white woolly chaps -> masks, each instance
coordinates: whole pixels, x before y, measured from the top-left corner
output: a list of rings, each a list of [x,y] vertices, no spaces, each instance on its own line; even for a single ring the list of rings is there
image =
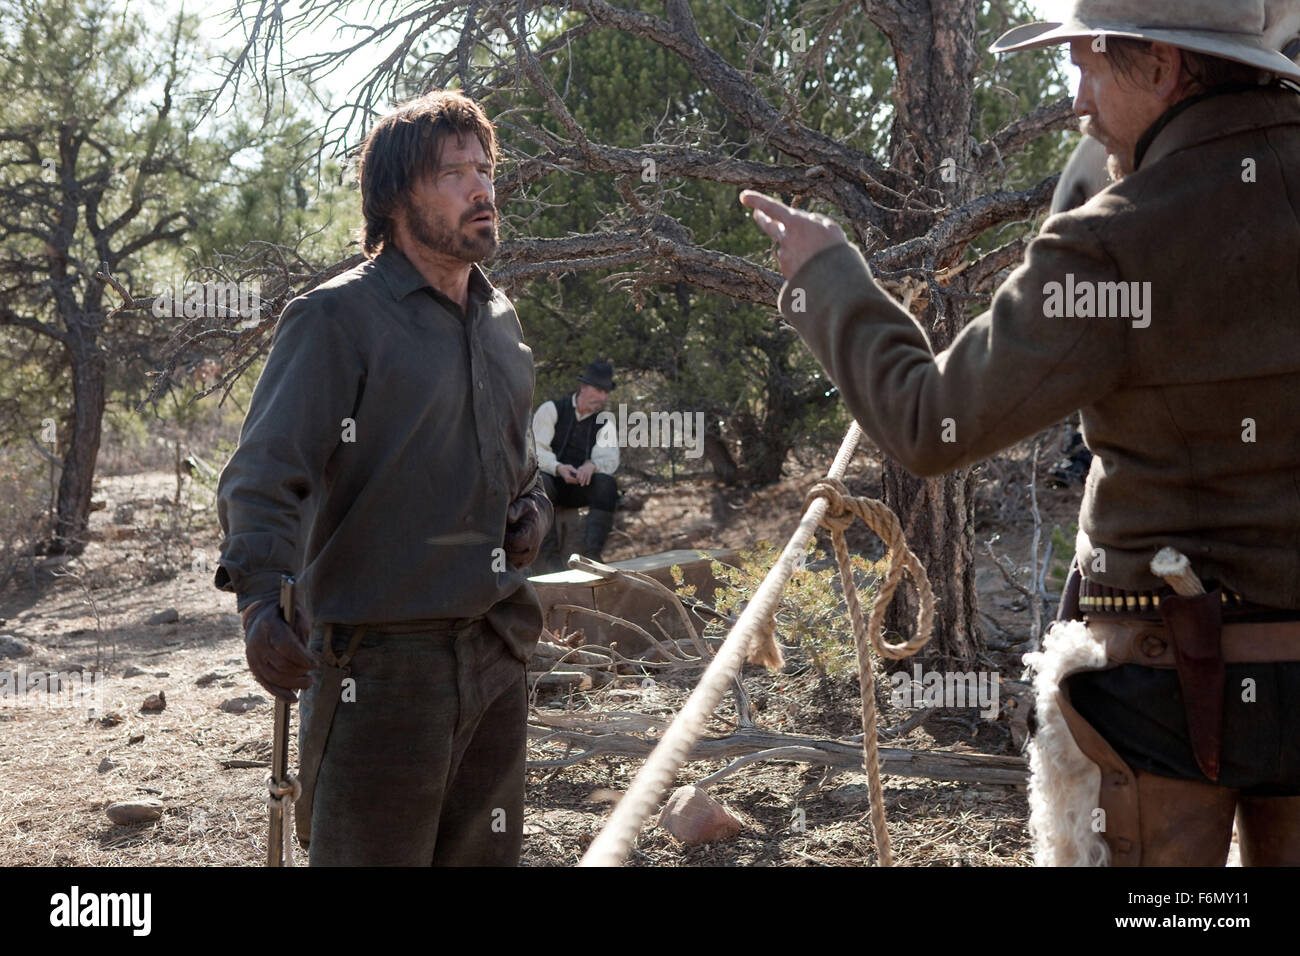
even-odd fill
[[[1100,793],[1101,771],[1097,764],[1082,753],[1065,721],[1056,699],[1061,681],[1075,672],[1100,669],[1106,665],[1105,648],[1089,636],[1083,621],[1053,622],[1044,637],[1043,650],[1025,655],[1024,662],[1033,668],[1037,730],[1030,743],[1029,824],[1036,866],[1104,866],[1109,864],[1109,849],[1092,824]]]

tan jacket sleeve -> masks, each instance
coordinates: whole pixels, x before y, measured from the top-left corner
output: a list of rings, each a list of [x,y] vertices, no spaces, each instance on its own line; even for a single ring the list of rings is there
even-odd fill
[[[1027,250],[1026,260],[997,291],[991,309],[968,323],[945,351],[935,354],[921,325],[877,285],[858,249],[845,243],[817,253],[784,285],[778,301],[783,317],[794,326],[825,369],[863,430],[888,454],[916,476],[934,476],[980,460],[1047,427],[1114,390],[1125,376],[1127,335],[1141,333],[1127,317],[1058,317],[1047,310],[1049,283],[1100,283],[1120,280],[1117,267],[1081,218],[1069,214],[1050,218]]]

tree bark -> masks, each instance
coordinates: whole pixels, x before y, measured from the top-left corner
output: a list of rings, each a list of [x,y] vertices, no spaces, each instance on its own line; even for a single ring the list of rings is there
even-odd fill
[[[705,457],[710,463],[717,478],[727,485],[735,485],[739,469],[726,443],[721,436],[716,418],[710,421],[705,430],[703,448]]]
[[[909,544],[927,571],[936,602],[935,624],[930,642],[921,654],[946,666],[971,663],[985,647],[978,625],[973,553],[973,506],[974,482],[972,469],[966,468],[932,479],[917,479],[890,459],[885,459],[882,470],[884,499],[898,515]],[[906,585],[897,589],[885,617],[886,631],[910,637],[915,630],[919,604],[915,590]]]
[[[881,21],[894,49],[898,72],[898,119],[894,151],[898,163],[911,159],[917,179],[938,191],[950,208],[957,208],[977,194],[975,177],[965,172],[973,167],[976,144],[971,135],[975,75],[979,54],[971,38],[976,36],[977,0],[905,0],[896,6],[910,15]],[[969,665],[985,647],[978,625],[973,556],[973,479],[969,467],[932,479],[918,480],[895,462],[885,459],[881,472],[886,501],[900,517],[910,545],[927,570],[937,603],[935,628],[927,656],[955,665]],[[922,319],[936,353],[947,347],[965,322],[965,310],[932,283]],[[908,636],[914,631],[918,604],[913,589],[900,588],[885,617],[886,628]],[[947,266],[963,252],[962,243],[942,262],[929,253],[924,264],[928,271]],[[895,242],[913,237],[901,235],[892,237]]]
[[[55,532],[51,553],[78,555],[86,546],[94,470],[101,438],[106,389],[106,360],[102,351],[94,343],[71,349],[74,397],[72,434],[65,454],[59,487]]]

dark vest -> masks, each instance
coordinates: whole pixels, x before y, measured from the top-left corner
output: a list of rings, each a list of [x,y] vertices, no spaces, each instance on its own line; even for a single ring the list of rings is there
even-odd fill
[[[557,420],[551,447],[559,462],[579,468],[588,460],[595,445],[599,428],[599,413],[591,415],[579,423],[571,395],[553,401],[557,409]]]

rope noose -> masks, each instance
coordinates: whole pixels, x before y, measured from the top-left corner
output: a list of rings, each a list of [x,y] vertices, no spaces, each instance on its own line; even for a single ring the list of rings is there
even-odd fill
[[[844,593],[854,631],[862,708],[864,765],[868,778],[872,830],[881,866],[893,866],[892,850],[887,830],[879,765],[874,674],[869,647],[886,659],[901,659],[915,654],[930,638],[933,626],[934,599],[926,571],[907,544],[897,517],[889,507],[879,500],[851,496],[842,482],[833,478],[822,478],[812,486],[804,502],[804,508],[820,497],[827,499],[827,510],[820,522],[830,530]],[[856,517],[861,519],[885,543],[888,568],[873,605],[869,622],[864,622],[844,534]],[[905,572],[909,573],[918,592],[920,602],[915,635],[899,645],[885,643],[882,633],[884,614]]]

